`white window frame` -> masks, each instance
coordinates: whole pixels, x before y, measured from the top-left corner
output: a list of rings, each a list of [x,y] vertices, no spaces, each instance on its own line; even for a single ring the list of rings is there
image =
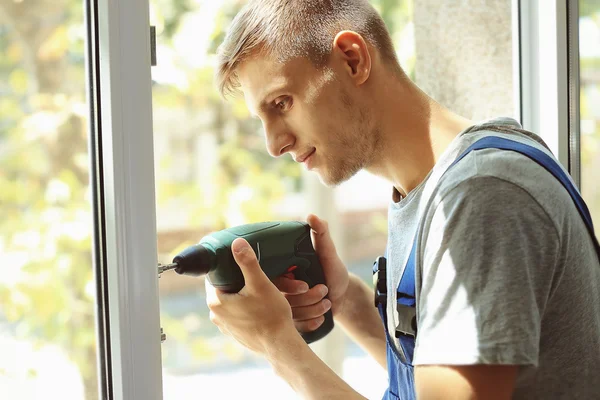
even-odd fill
[[[158,289],[153,136],[149,8],[148,0],[113,1],[109,0],[89,0],[96,8],[98,26],[101,130],[99,145],[101,149],[100,165],[103,173],[102,192],[105,207],[103,218],[105,249],[109,321],[108,327],[110,382],[99,382],[108,387],[109,400],[159,400],[163,398],[162,377],[160,315]]]
[[[154,158],[153,140],[149,6],[148,0],[111,1],[107,0],[89,0],[97,4],[100,53],[99,63],[101,84],[101,161],[104,177],[102,184],[105,207],[104,217],[107,278],[111,380],[109,398],[117,400],[158,400],[163,399],[158,280],[156,271],[157,261]],[[567,0],[542,0],[522,0],[514,0],[519,12],[514,24],[520,34],[515,46],[520,72],[515,88],[520,88],[518,107],[524,127],[541,135],[561,162],[568,167],[569,130],[567,46]]]
[[[568,42],[567,46],[568,50],[568,78],[569,96],[568,100],[569,118],[569,135],[568,139],[569,145],[569,172],[577,186],[581,189],[581,150],[580,123],[581,119],[580,108],[580,87],[581,89],[580,77],[579,19],[580,19],[579,0],[575,1],[567,1],[567,26]]]
[[[569,84],[577,84],[576,80],[570,79],[568,60],[568,31],[567,0],[516,0],[518,4],[520,40],[520,56],[521,118],[523,127],[536,133],[545,141],[563,166],[569,170]]]

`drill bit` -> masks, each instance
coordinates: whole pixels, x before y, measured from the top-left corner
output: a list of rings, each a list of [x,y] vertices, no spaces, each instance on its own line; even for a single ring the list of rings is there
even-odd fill
[[[172,264],[160,265],[159,263],[158,269],[158,273],[159,275],[166,271],[174,269],[178,267],[178,264],[176,263],[170,263]]]

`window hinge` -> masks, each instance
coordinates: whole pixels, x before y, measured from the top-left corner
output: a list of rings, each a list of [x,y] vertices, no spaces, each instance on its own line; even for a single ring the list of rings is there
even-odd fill
[[[157,64],[156,49],[156,27],[151,25],[150,30],[150,42],[151,66],[156,66]]]

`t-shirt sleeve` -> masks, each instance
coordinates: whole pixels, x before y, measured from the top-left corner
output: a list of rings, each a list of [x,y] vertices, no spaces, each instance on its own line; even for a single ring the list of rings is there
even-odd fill
[[[559,249],[559,236],[551,218],[531,195],[519,186],[498,178],[479,176],[462,182],[433,204],[430,213],[430,224],[426,224],[421,237],[422,271],[417,277],[418,317],[418,332],[413,364],[471,365],[476,364],[506,364],[537,365],[542,315],[550,292]]]

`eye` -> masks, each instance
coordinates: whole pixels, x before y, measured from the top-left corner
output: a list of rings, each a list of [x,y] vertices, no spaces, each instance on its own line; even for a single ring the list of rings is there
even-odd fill
[[[284,96],[275,100],[275,105],[278,110],[283,111],[284,111],[290,108],[292,104],[292,100],[290,96]]]

